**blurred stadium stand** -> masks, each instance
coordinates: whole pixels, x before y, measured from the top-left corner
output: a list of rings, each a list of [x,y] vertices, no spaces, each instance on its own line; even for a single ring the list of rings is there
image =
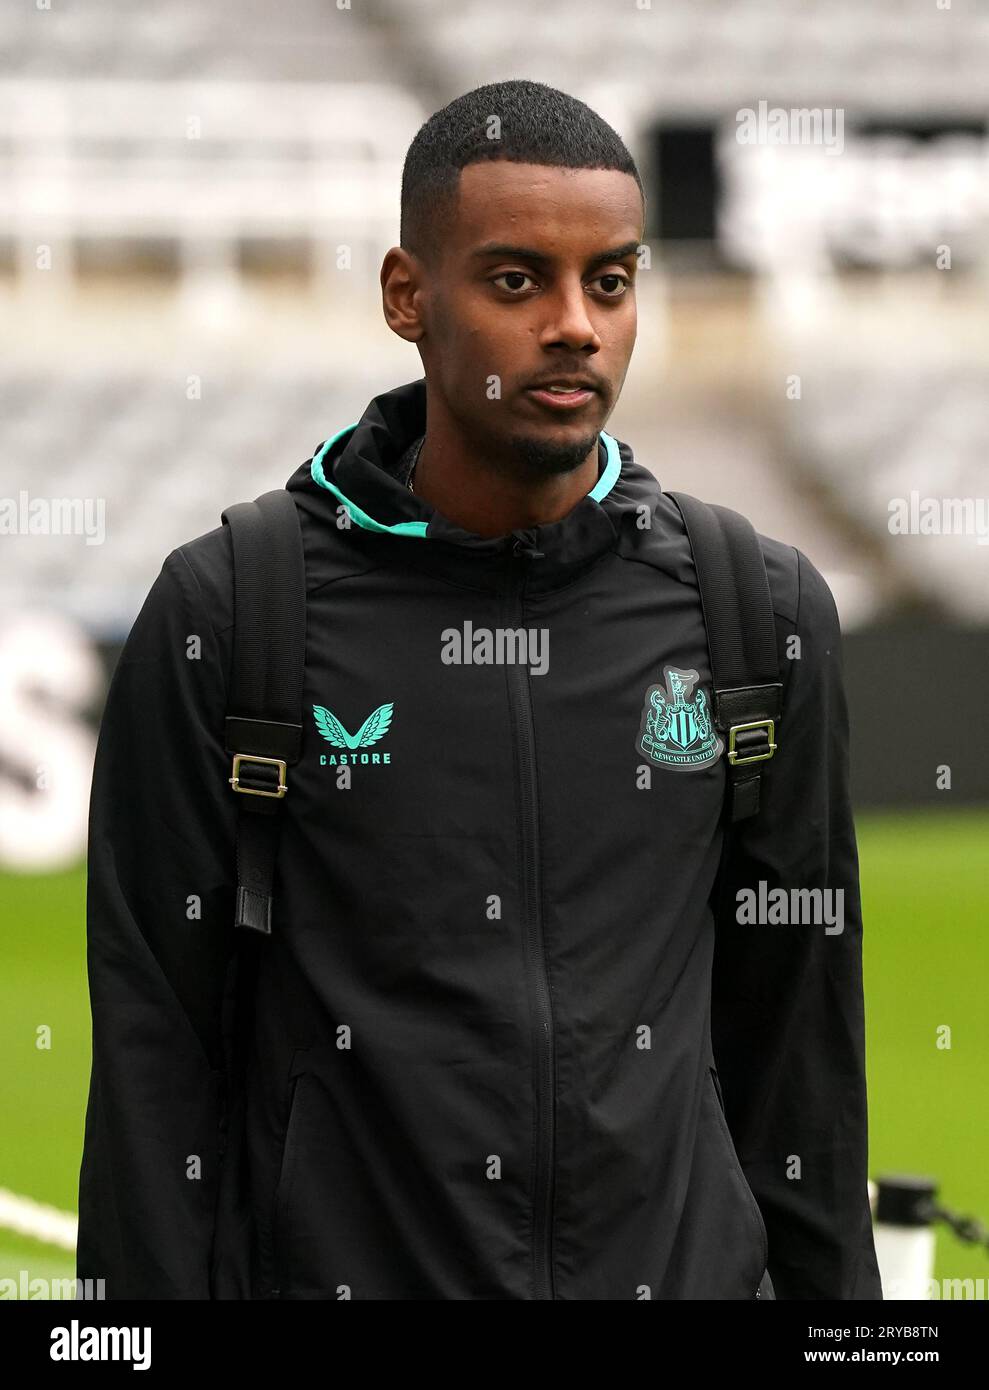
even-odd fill
[[[969,536],[890,536],[888,501],[908,494],[986,496],[989,362],[985,285],[989,259],[985,75],[989,68],[989,13],[966,0],[941,11],[931,4],[726,0],[641,4],[372,0],[342,11],[331,0],[197,5],[170,0],[139,10],[125,0],[67,3],[50,11],[10,5],[0,10],[0,304],[6,350],[0,368],[0,493],[105,499],[106,543],[87,546],[81,537],[3,537],[0,603],[13,610],[30,600],[73,615],[97,638],[122,638],[168,550],[218,523],[221,507],[277,484],[378,391],[421,374],[418,355],[383,325],[377,277],[382,253],[397,240],[401,166],[408,143],[428,113],[472,85],[526,75],[578,94],[621,130],[640,166],[649,197],[651,270],[639,276],[640,336],[622,399],[609,425],[662,480],[744,510],[761,530],[804,548],[832,583],[847,628],[903,610],[973,622],[989,618],[989,548]],[[845,150],[742,148],[735,137],[736,113],[763,100],[782,107],[842,106]],[[952,250],[951,274],[933,267],[935,246]]]
[[[5,536],[2,601],[8,610],[43,601],[72,615],[99,637],[112,640],[124,634],[167,552],[220,522],[219,512],[230,500],[245,500],[280,482],[322,442],[313,435],[294,459],[286,453],[286,421],[351,420],[342,401],[338,408],[324,378],[298,373],[283,381],[264,375],[211,379],[203,399],[190,406],[182,380],[143,373],[6,376],[0,446],[5,460],[22,459],[21,469],[2,468],[7,495],[17,495],[11,483],[41,493],[29,479],[43,477],[44,496],[70,498],[104,497],[106,542],[88,545],[85,536]],[[24,459],[38,460],[37,471],[23,468]]]

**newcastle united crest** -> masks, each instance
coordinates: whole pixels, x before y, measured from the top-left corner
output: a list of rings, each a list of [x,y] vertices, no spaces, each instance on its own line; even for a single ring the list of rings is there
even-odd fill
[[[657,684],[650,687],[646,694],[636,749],[654,763],[677,768],[698,768],[714,763],[723,752],[724,744],[713,725],[707,696],[701,688],[693,694],[698,678],[698,671],[664,667],[665,685]]]

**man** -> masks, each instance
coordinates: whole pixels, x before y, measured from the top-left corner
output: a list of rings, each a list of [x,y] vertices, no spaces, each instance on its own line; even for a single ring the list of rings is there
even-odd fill
[[[622,387],[636,333],[635,278],[645,210],[638,173],[621,139],[584,104],[538,83],[513,81],[473,90],[432,117],[410,146],[403,176],[401,240],[380,271],[387,324],[420,351],[425,378],[378,395],[360,420],[328,438],[287,482],[302,519],[307,581],[306,732],[283,811],[271,937],[233,929],[236,808],[223,736],[233,623],[232,544],[223,526],[169,554],[130,636],[110,689],[93,784],[88,932],[95,1053],[80,1186],[79,1277],[104,1278],[109,1299],[880,1299],[868,1201],[860,913],[836,611],[825,581],[801,552],[762,537],[785,681],[779,754],[766,765],[761,812],[724,833],[725,749],[709,723],[711,675],[694,565],[679,511],[645,466],[603,429]],[[236,951],[257,944],[242,1127],[230,1064]],[[747,918],[742,905],[781,887],[843,900],[841,926]]]

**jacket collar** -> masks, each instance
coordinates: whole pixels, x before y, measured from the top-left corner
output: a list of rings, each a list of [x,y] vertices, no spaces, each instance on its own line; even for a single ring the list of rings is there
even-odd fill
[[[400,550],[403,560],[490,588],[493,575],[504,578],[508,558],[525,551],[534,562],[530,567],[529,588],[552,588],[574,577],[574,572],[615,546],[625,514],[641,504],[653,505],[659,488],[651,474],[633,463],[631,448],[602,431],[599,437],[599,476],[596,484],[561,520],[486,539],[459,528],[430,503],[410,492],[400,477],[400,459],[410,443],[426,432],[426,383],[422,378],[374,397],[359,420],[338,430],[289,478],[288,489],[300,492],[299,505],[314,521],[338,525],[341,508],[346,508],[355,540],[380,556],[387,543],[389,560]]]

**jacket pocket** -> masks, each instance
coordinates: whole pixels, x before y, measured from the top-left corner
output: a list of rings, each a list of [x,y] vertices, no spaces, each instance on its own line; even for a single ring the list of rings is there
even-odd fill
[[[302,1124],[307,1074],[303,1071],[292,1077],[288,1114],[278,1176],[274,1194],[272,1213],[272,1226],[274,1277],[275,1293],[289,1286],[291,1272],[288,1267],[289,1241],[288,1221]]]
[[[709,1077],[716,1101],[717,1119],[732,1170],[736,1177],[749,1208],[760,1244],[763,1269],[768,1266],[768,1236],[762,1214],[742,1169],[727,1122],[718,1075],[714,1066],[709,1066]]]

